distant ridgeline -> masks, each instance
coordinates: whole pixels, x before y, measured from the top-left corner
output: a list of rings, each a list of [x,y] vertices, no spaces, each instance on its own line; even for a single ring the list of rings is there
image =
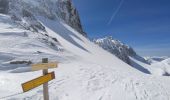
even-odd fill
[[[52,20],[62,20],[79,32],[83,35],[86,36],[86,34],[83,30],[79,16],[79,15],[76,9],[70,0],[0,0],[0,13],[10,15],[13,20],[25,26],[25,28],[34,30],[35,31],[42,30],[40,31],[45,31],[45,29],[41,23],[40,23],[36,20],[36,16],[42,16]]]
[[[132,65],[131,64],[131,62],[129,58],[130,57],[132,57],[146,63],[148,62],[142,57],[141,57],[138,55],[137,54],[131,47],[125,44],[118,40],[114,39],[110,36],[108,37],[102,38],[93,40],[93,42],[109,52],[113,54],[128,64]]]

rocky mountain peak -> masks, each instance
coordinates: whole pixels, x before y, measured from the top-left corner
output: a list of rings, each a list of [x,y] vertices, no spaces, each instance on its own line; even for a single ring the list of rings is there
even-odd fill
[[[137,55],[135,51],[129,46],[125,44],[118,40],[112,38],[112,36],[107,36],[109,37],[101,38],[93,40],[95,44],[99,45],[99,46],[113,54],[125,62],[129,64],[130,64],[130,61],[129,56],[135,56]]]
[[[31,24],[33,23],[29,23],[30,21],[34,23],[35,24],[36,22],[36,25],[26,25],[27,26],[33,26],[35,27],[33,28],[39,30],[36,28],[40,27],[42,28],[42,25],[36,20],[36,16],[42,16],[52,20],[62,20],[72,27],[73,28],[79,32],[83,35],[86,36],[86,33],[84,32],[82,27],[81,24],[78,12],[74,6],[73,5],[71,1],[72,0],[0,0],[0,13],[7,14],[11,16],[14,20],[21,21],[23,22],[23,20],[29,22],[27,23]],[[37,24],[40,25],[40,26],[37,27]]]

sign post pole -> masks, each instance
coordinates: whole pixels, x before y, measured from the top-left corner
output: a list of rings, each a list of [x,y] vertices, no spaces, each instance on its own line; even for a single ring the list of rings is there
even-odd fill
[[[49,82],[43,84],[43,92],[44,100],[49,100],[48,86],[48,83]],[[48,73],[48,69],[43,69],[43,75],[47,75]],[[48,58],[43,58],[42,61],[42,63],[48,63]]]
[[[55,79],[55,73],[54,71],[50,73],[48,73],[48,69],[51,68],[56,68],[58,67],[57,63],[53,62],[48,63],[48,58],[43,58],[42,61],[42,63],[34,64],[32,66],[32,71],[35,71],[42,70],[42,73],[43,75],[37,78],[31,80],[22,84],[22,88],[24,92],[26,92],[33,89],[33,88],[37,87],[41,85],[43,85],[43,94],[44,100],[49,100],[49,95],[48,86],[48,82],[54,79]]]

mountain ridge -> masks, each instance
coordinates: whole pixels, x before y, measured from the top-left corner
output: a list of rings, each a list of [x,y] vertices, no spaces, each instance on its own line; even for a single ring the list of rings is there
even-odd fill
[[[70,0],[0,0],[0,13],[10,15],[13,20],[19,22],[28,29],[32,28],[32,30],[36,31],[40,30],[45,31],[43,25],[36,20],[36,16],[43,16],[52,20],[62,20],[75,29],[82,34],[82,35],[87,36],[87,35],[83,30],[79,16],[79,15],[76,9]]]
[[[115,40],[112,36],[108,36],[103,38],[94,39],[93,42],[101,47],[105,50],[111,53],[119,58],[125,62],[130,65],[132,65],[130,60],[129,57],[132,57],[143,62],[148,63],[144,58],[140,56],[135,52],[133,48],[122,42],[116,39]]]

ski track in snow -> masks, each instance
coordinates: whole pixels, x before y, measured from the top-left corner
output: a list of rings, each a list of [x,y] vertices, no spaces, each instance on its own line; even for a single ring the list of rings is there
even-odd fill
[[[57,70],[56,75],[56,79],[49,83],[49,87],[50,93],[52,100],[104,100],[112,100],[116,99],[125,100],[169,100],[169,95],[165,88],[159,82],[155,84],[154,82],[145,82],[145,78],[138,80],[134,77],[126,77],[122,75],[117,71],[105,68],[106,67],[95,64],[82,64],[84,65],[76,64],[69,64],[72,65],[77,65],[74,67],[72,67],[72,72],[65,72],[68,74],[63,74],[62,77],[57,77]],[[35,94],[31,96],[29,95],[25,95],[17,97],[11,100],[18,100],[20,99],[29,100],[36,99],[34,100],[42,99],[42,90],[38,90]],[[116,97],[115,95],[121,96],[120,95],[125,96],[123,97]],[[55,98],[52,96],[56,94]],[[68,65],[64,66],[65,67],[69,67]],[[150,90],[150,86],[152,86],[151,89]],[[90,67],[86,66],[90,65]],[[143,80],[144,82],[141,81]],[[116,94],[111,94],[114,93]]]

